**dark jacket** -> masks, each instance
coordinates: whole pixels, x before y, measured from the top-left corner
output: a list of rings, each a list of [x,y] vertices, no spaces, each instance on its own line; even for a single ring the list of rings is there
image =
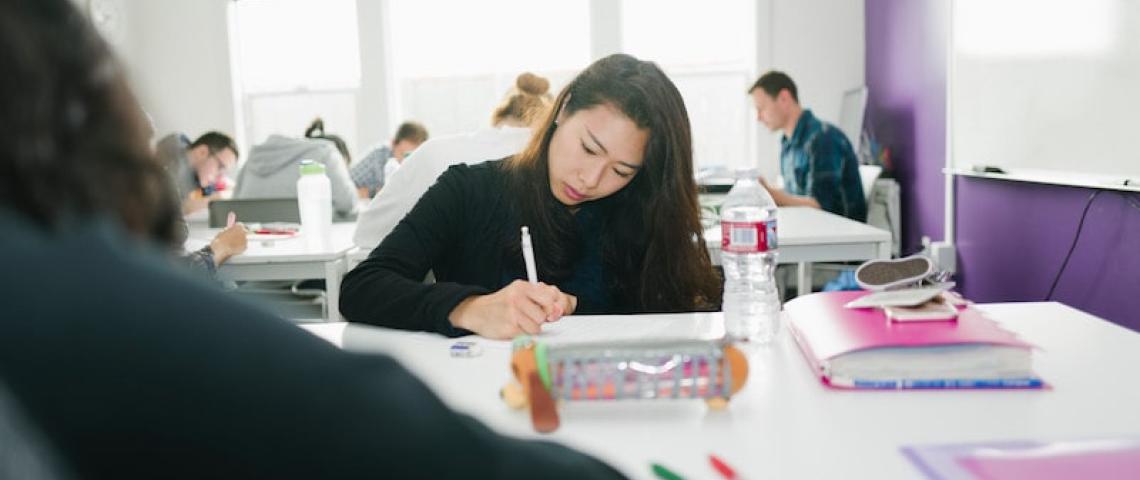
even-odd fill
[[[342,314],[350,321],[401,329],[432,331],[451,336],[470,334],[451,325],[447,315],[466,297],[495,292],[517,279],[527,279],[520,254],[508,247],[520,243],[519,222],[508,191],[503,161],[492,161],[474,165],[455,165],[448,169],[364,262],[347,274],[342,284],[340,306]],[[572,277],[559,281],[545,278],[540,267],[539,280],[544,280],[579,298],[577,313],[615,313],[610,301],[615,295],[612,287],[604,287],[598,234],[603,215],[597,205],[584,205],[576,216],[580,233],[579,257],[573,266]],[[435,284],[426,284],[422,281],[430,270],[434,274]]]
[[[613,478],[621,475],[596,460],[555,444],[502,437],[471,418],[451,412],[419,381],[388,357],[347,353],[267,313],[227,297],[168,268],[157,251],[152,254],[117,247],[132,242],[108,223],[72,227],[51,235],[0,210],[0,261],[6,268],[0,279],[0,378],[30,420],[44,434],[68,469],[83,478]]]

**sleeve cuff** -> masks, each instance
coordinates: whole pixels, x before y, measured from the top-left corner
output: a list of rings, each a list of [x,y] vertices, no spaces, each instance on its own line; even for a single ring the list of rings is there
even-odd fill
[[[470,335],[471,331],[456,327],[449,320],[450,313],[461,302],[471,296],[492,293],[487,289],[482,287],[446,282],[434,284],[436,292],[435,298],[429,304],[428,314],[432,321],[432,330],[449,337],[456,337]]]

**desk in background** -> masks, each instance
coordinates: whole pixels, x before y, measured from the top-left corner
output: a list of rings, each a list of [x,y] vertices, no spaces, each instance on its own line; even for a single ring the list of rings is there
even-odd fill
[[[527,412],[511,410],[500,401],[498,392],[508,379],[509,345],[480,339],[485,353],[475,358],[450,358],[448,348],[453,341],[433,334],[396,331],[353,324],[317,324],[304,327],[350,351],[387,353],[400,360],[453,408],[472,415],[502,433],[558,441],[603,459],[634,478],[652,479],[649,462],[660,461],[687,478],[718,478],[708,465],[707,455],[713,452],[734,466],[744,478],[922,478],[898,450],[903,445],[1010,440],[1063,440],[1140,435],[1140,387],[1134,382],[1136,365],[1140,364],[1140,334],[1058,303],[980,305],[1000,324],[1040,347],[1035,353],[1035,368],[1052,388],[1039,391],[835,391],[822,386],[785,330],[774,345],[749,352],[751,378],[723,412],[709,412],[701,401],[568,402],[561,409],[562,427],[552,435],[535,434]],[[687,336],[716,335],[722,327],[719,314],[611,316],[613,322],[625,322],[624,333],[675,331]],[[576,322],[575,316],[561,322]]]
[[[777,212],[778,263],[798,263],[797,287],[799,296],[811,293],[812,277],[811,262],[841,262],[891,258],[891,233],[823,210],[806,207],[781,207]],[[718,225],[705,230],[704,237],[714,265],[720,265],[721,230]]]
[[[274,280],[298,280],[314,278],[322,278],[326,280],[327,320],[334,322],[340,321],[339,303],[340,283],[347,270],[345,255],[354,248],[351,238],[355,230],[355,223],[333,223],[329,248],[316,251],[307,249],[304,241],[300,236],[291,238],[269,241],[250,241],[246,252],[231,258],[218,269],[219,276],[225,279],[239,281]],[[190,223],[190,236],[186,243],[186,250],[195,250],[209,243],[220,230],[207,228],[204,224]]]
[[[810,292],[812,277],[811,262],[836,262],[891,258],[891,236],[889,232],[818,209],[803,207],[785,207],[779,209],[777,215],[778,229],[779,263],[798,263],[798,291],[801,296]],[[720,265],[721,230],[718,225],[705,230],[704,237],[713,265]],[[348,253],[348,269],[352,269],[369,256],[371,250],[357,247]]]

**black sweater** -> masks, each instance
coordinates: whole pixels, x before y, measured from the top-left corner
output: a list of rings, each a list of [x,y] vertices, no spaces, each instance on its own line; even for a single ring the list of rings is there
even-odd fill
[[[0,379],[70,472],[82,478],[620,478],[620,474],[592,458],[554,444],[502,437],[469,417],[455,413],[390,357],[347,353],[293,326],[168,270],[159,256],[116,247],[129,241],[113,228],[74,228],[61,235],[47,233],[0,211],[0,262],[6,267],[0,283],[5,298],[0,309]]]
[[[471,333],[451,325],[447,315],[466,297],[496,292],[515,279],[526,279],[520,258],[514,258],[507,246],[519,240],[517,212],[511,207],[503,161],[490,161],[473,166],[457,165],[447,170],[425,194],[411,211],[367,258],[346,276],[342,284],[340,306],[342,314],[350,321],[401,329],[435,331],[452,337]],[[579,297],[578,313],[607,313],[609,292],[601,287],[601,259],[597,255],[575,265],[576,273],[587,273],[564,282],[552,282],[565,292]],[[430,270],[437,281],[429,285],[421,282]],[[597,241],[597,235],[585,235],[584,242]],[[595,218],[591,225],[595,229],[600,222]]]

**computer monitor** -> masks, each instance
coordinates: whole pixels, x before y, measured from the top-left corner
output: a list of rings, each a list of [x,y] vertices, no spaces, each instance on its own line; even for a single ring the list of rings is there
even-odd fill
[[[856,88],[848,90],[843,93],[839,114],[838,126],[845,134],[856,152],[860,151],[863,125],[868,94],[868,89],[864,85]]]

